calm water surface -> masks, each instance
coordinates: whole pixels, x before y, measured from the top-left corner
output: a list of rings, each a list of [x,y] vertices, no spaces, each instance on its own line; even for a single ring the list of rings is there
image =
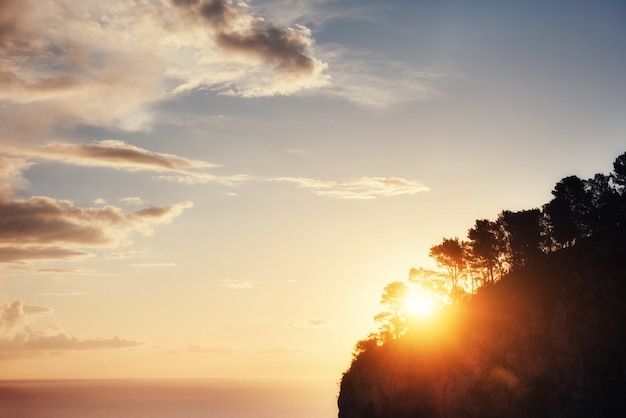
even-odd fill
[[[0,418],[91,418],[95,417],[118,418],[124,417],[143,418],[182,417],[235,418],[337,418],[336,398],[338,391],[337,385],[327,380],[321,381],[301,380],[293,381],[192,380],[31,380],[27,381],[0,381]]]

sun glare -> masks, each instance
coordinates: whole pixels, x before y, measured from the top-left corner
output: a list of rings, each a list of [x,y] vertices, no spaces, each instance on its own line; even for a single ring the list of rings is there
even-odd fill
[[[416,317],[425,318],[433,316],[437,309],[437,304],[434,296],[431,292],[421,289],[415,288],[410,291],[404,299],[403,305],[406,312],[408,315]]]

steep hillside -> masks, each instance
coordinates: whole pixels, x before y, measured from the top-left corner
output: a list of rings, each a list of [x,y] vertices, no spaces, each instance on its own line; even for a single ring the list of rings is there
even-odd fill
[[[403,337],[359,354],[343,377],[338,401],[341,418],[470,417],[626,417],[626,231],[623,227],[579,241],[575,246],[541,256],[531,265],[504,277],[496,284],[484,287],[468,301],[449,307],[436,319],[415,322]]]

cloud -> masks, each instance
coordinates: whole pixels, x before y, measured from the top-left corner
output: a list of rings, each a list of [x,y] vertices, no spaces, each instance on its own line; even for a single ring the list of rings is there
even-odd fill
[[[68,200],[62,200],[41,196],[35,196],[25,199],[15,198],[12,185],[21,180],[21,170],[31,166],[21,158],[13,159],[0,156],[0,161],[5,163],[0,170],[0,262],[9,263],[40,259],[68,259],[86,256],[90,253],[74,248],[78,246],[98,247],[115,246],[129,242],[131,235],[137,233],[148,235],[152,234],[155,227],[169,223],[186,209],[193,207],[192,202],[184,202],[163,206],[152,206],[128,213],[117,207],[111,206],[102,206],[83,208]]]
[[[125,339],[115,336],[107,338],[82,339],[63,333],[58,333],[50,335],[29,328],[25,328],[24,330],[16,334],[11,338],[0,339],[0,358],[20,356],[42,352],[73,351],[80,350],[113,349],[135,347],[145,344],[139,341]],[[12,355],[11,352],[17,352]]]
[[[24,311],[24,307],[23,303],[21,299],[16,299],[6,304],[0,308],[0,331],[4,331],[9,330],[16,327],[24,322],[27,316]]]
[[[8,146],[0,147],[0,152],[4,152],[7,156],[57,162],[90,167],[106,167],[130,171],[143,171],[172,172],[176,174],[154,176],[157,178],[180,183],[216,183],[228,185],[233,185],[248,180],[248,175],[216,176],[203,171],[207,169],[219,167],[219,165],[197,160],[190,159],[171,154],[154,152],[117,140],[103,140],[84,144],[76,144],[64,142],[50,142],[36,148],[27,149]],[[139,204],[136,196],[131,201],[127,197],[125,203]],[[102,205],[106,203],[103,199],[99,199],[93,204]],[[23,160],[24,169],[34,163]]]
[[[347,199],[371,199],[401,195],[414,194],[430,190],[421,183],[400,178],[390,177],[364,177],[355,180],[341,181],[325,181],[308,178],[296,177],[282,177],[270,179],[274,181],[289,182],[297,184],[299,188],[310,189],[315,195]]]
[[[51,308],[39,306],[25,305],[22,300],[18,298],[0,307],[0,333],[5,333],[26,324],[29,316],[38,315],[49,315],[54,312]]]
[[[43,292],[37,293],[37,295],[44,296],[80,296],[92,294],[91,292],[81,291],[68,291],[66,292]]]
[[[176,263],[168,262],[144,262],[142,263],[132,263],[131,266],[144,269],[153,268],[170,267],[174,267],[178,265]]]
[[[210,56],[202,55],[204,63],[217,68],[217,74],[195,75],[179,86],[175,91],[184,91],[203,86],[223,86],[218,88],[223,94],[250,97],[292,93],[307,88],[323,86],[328,84],[328,77],[322,74],[327,65],[313,56],[312,51],[313,41],[310,30],[302,25],[280,28],[260,17],[253,16],[246,5],[228,0],[172,0],[172,4],[180,11],[183,18],[189,23],[207,29],[217,49],[221,53],[223,62],[218,65]],[[260,69],[258,64],[264,64]]]
[[[133,232],[137,231],[147,235],[152,234],[154,226],[166,224],[182,213],[182,211],[193,206],[191,202],[184,202],[167,206],[151,207],[126,214],[121,209],[111,206],[92,208],[82,208],[68,200],[60,200],[39,196],[23,200],[0,201],[0,244],[12,244],[17,248],[22,250],[27,246],[56,244],[60,243],[93,246],[102,246],[117,245],[126,239]],[[75,252],[64,255],[69,256],[83,255]],[[36,247],[26,247],[32,250],[37,250]]]
[[[179,93],[200,87],[227,94],[250,97],[264,95],[287,94],[327,83],[324,63],[314,57],[312,50],[313,40],[308,29],[301,26],[280,28],[260,17],[253,16],[244,4],[218,0],[186,1],[141,1],[111,0],[104,2],[89,0],[78,2],[71,0],[40,1],[32,0],[5,0],[0,3],[0,99],[5,105],[0,110],[0,137],[15,143],[49,138],[56,128],[64,129],[79,125],[105,126],[130,130],[149,130],[155,118],[155,104],[172,98]]]
[[[230,280],[222,280],[220,284],[220,288],[221,287],[232,289],[248,289],[253,287],[254,283],[250,281]]]
[[[97,8],[95,2],[87,1],[78,3],[67,0],[44,2],[32,0],[4,0],[0,4],[0,100],[14,104],[0,113],[4,132],[9,133],[17,140],[45,134],[53,126],[82,124],[107,125],[135,129],[145,126],[150,117],[147,105],[161,97],[158,59],[151,51],[152,40],[143,37],[130,37],[121,30],[120,25],[129,25],[129,19],[137,21],[141,15],[139,9],[121,1],[113,0],[105,7]]]
[[[14,246],[8,246],[4,245],[0,246],[0,263],[13,263],[34,260],[51,259],[62,260],[66,260],[89,256],[91,254],[84,251],[54,246],[41,246],[25,245],[18,243],[14,243]]]
[[[188,344],[183,348],[183,352],[189,353],[208,354],[231,354],[236,352],[236,350],[230,347],[219,345],[212,346],[208,346],[197,344]]]
[[[314,94],[320,94],[346,100],[370,109],[384,109],[400,103],[429,100],[442,96],[440,82],[449,76],[430,68],[419,68],[403,62],[389,60],[387,57],[374,55],[368,52],[362,52],[354,51],[338,45],[326,45],[321,53],[325,60],[329,62],[329,72],[333,83],[309,93]]]
[[[51,315],[53,310],[46,307],[25,305],[21,299],[16,299],[0,307],[0,333],[4,336],[0,336],[0,359],[47,354],[51,352],[82,350],[108,349],[134,347],[144,344],[138,341],[124,339],[116,336],[109,338],[82,339],[57,331],[52,332],[36,330],[28,326],[29,318],[34,316]]]
[[[123,198],[119,199],[120,203],[131,206],[141,206],[146,204],[146,202],[142,199],[139,197],[125,197],[127,198]]]
[[[284,327],[289,329],[304,328],[313,328],[317,329],[328,328],[332,328],[334,325],[332,321],[325,319],[309,319],[307,320],[292,320],[285,324]]]

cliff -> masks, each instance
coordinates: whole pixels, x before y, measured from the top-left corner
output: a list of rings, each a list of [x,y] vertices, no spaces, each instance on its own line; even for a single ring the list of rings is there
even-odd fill
[[[407,333],[399,339],[360,353],[343,376],[338,401],[340,418],[489,417],[626,417],[626,232],[623,227],[609,233],[597,234],[569,248],[541,256],[534,264],[504,277],[494,285],[484,287],[468,301],[447,308],[438,318],[413,323]]]

